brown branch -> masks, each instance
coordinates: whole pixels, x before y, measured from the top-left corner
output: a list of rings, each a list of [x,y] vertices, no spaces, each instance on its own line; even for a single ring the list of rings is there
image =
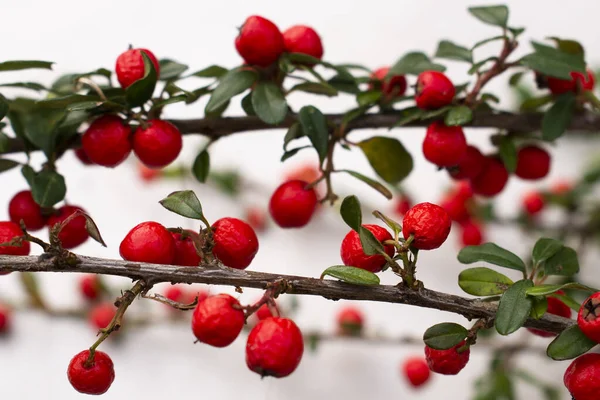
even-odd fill
[[[203,265],[202,267],[185,267],[131,262],[79,256],[81,262],[76,265],[68,264],[56,259],[46,259],[35,256],[0,256],[0,271],[43,272],[69,272],[90,273],[128,277],[134,280],[142,280],[149,286],[159,282],[184,283],[201,283],[265,289],[275,282],[285,280],[287,284],[286,293],[320,296],[333,300],[345,299],[352,300],[363,300],[404,304],[441,310],[462,315],[468,319],[494,318],[497,308],[496,303],[467,298],[426,289],[413,290],[400,286],[383,285],[373,286],[365,286],[353,285],[337,281],[232,269],[216,264]],[[528,319],[524,326],[551,332],[558,333],[573,325],[574,321],[553,315],[546,315],[539,320]]]

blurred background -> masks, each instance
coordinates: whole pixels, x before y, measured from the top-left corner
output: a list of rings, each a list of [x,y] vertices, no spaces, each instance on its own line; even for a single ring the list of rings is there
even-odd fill
[[[433,54],[441,38],[469,47],[479,40],[499,34],[495,27],[482,24],[467,14],[467,6],[495,4],[484,1],[385,0],[332,2],[309,0],[298,2],[268,0],[215,2],[106,0],[93,6],[71,0],[6,2],[2,8],[2,60],[35,59],[55,61],[54,71],[4,73],[2,80],[52,82],[59,74],[105,68],[113,70],[116,57],[130,45],[151,49],[158,58],[170,58],[189,65],[193,71],[215,63],[230,68],[242,63],[233,45],[237,29],[249,15],[257,14],[273,20],[282,30],[297,23],[311,25],[321,35],[325,50],[324,59],[334,63],[360,63],[370,68],[393,64],[402,54],[415,49]],[[217,399],[377,399],[472,399],[475,381],[488,367],[490,352],[475,345],[468,365],[457,377],[435,376],[427,386],[416,391],[405,382],[399,367],[405,358],[423,353],[423,346],[365,343],[343,340],[321,343],[315,352],[307,351],[297,372],[285,379],[261,379],[247,369],[244,360],[244,335],[227,348],[218,349],[194,343],[187,315],[183,322],[174,322],[165,308],[142,299],[131,310],[153,316],[158,322],[142,328],[125,329],[119,340],[109,340],[99,347],[110,354],[115,363],[116,379],[105,399],[161,399],[178,395]],[[167,226],[199,227],[163,209],[157,202],[173,190],[194,189],[210,221],[226,216],[244,218],[248,205],[266,210],[269,195],[288,173],[316,159],[309,151],[280,164],[283,129],[233,135],[212,145],[211,158],[215,171],[239,171],[248,189],[234,199],[213,186],[197,184],[192,178],[142,181],[134,156],[115,169],[83,166],[71,152],[57,164],[68,183],[67,200],[86,209],[96,221],[109,248],[90,241],[75,250],[80,254],[119,259],[118,246],[125,234],[137,223],[153,219]],[[56,319],[39,312],[16,312],[12,334],[0,341],[0,396],[8,398],[76,399],[84,397],[73,390],[66,378],[66,366],[73,355],[93,344],[96,331],[86,320]],[[339,246],[348,229],[335,209],[323,207],[306,229],[284,231],[267,220],[268,228],[259,234],[260,250],[249,269],[317,277],[325,267],[340,263]],[[509,24],[528,28],[515,57],[530,52],[529,40],[554,36],[577,39],[585,46],[589,65],[598,65],[597,16],[600,6],[593,1],[512,1],[504,1],[510,8]],[[597,139],[565,137],[549,148],[554,159],[550,176],[532,185],[513,179],[495,202],[499,215],[514,217],[519,211],[521,195],[525,189],[547,186],[558,179],[574,179],[599,148]],[[363,302],[357,305],[366,313],[365,330],[370,334],[421,336],[426,327],[444,321],[469,322],[452,314],[406,306]],[[416,167],[403,185],[415,202],[437,202],[451,180],[424,159],[420,150],[425,128],[376,132],[399,137],[413,155]],[[454,231],[441,249],[420,254],[418,275],[428,288],[460,295],[456,277],[462,268],[455,258],[461,242]],[[293,317],[302,330],[334,333],[336,313],[350,302],[303,296]],[[77,289],[78,275],[40,275],[41,290],[54,308],[72,308],[84,305]],[[528,352],[513,361],[561,388],[561,399],[569,398],[560,383],[568,362],[556,362]],[[393,204],[359,182],[336,176],[334,183],[338,195],[357,194],[365,204],[364,215],[375,208],[393,215]],[[487,239],[524,256],[535,240],[510,227],[489,226]],[[342,112],[355,106],[355,98],[343,95],[331,99],[294,92],[289,100],[293,109],[311,103],[325,112]],[[7,205],[12,195],[28,186],[17,168],[1,175],[0,204]],[[25,299],[16,273],[0,278],[0,298],[18,303]],[[189,106],[178,104],[167,107],[165,118],[202,118],[206,98]],[[336,167],[349,166],[372,177],[372,171],[362,153],[337,152]],[[502,109],[514,108],[517,103],[504,75],[491,83],[487,91],[499,95]],[[597,251],[591,247],[581,261],[583,281],[597,287]],[[204,141],[199,137],[184,137],[184,149],[175,165],[190,165]],[[488,139],[493,130],[466,130],[467,140],[483,150],[493,149]],[[467,66],[443,61],[456,84],[465,81]],[[537,389],[520,383],[517,388],[518,399],[544,399]],[[526,339],[535,346],[545,346],[550,340],[519,332],[503,341]],[[261,292],[249,289],[237,295],[243,303],[256,300]],[[499,49],[493,43],[475,55],[481,60]],[[244,115],[238,101],[234,101],[225,115]],[[128,288],[129,281],[113,277],[106,280],[115,287]],[[352,132],[353,140],[374,135],[376,131]],[[397,283],[390,271],[381,275],[382,283]],[[211,293],[234,292],[231,288],[209,287]],[[0,219],[8,219],[7,206],[0,210]],[[289,307],[291,298],[282,297],[282,304]],[[533,75],[524,78],[533,88]],[[43,161],[38,153],[33,163]]]

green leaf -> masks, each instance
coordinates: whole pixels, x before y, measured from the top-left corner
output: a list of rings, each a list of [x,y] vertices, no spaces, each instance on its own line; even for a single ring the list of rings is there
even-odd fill
[[[2,132],[0,132],[0,154],[4,153],[8,151],[10,146],[10,140],[11,140],[7,135]]]
[[[228,72],[227,69],[218,65],[211,65],[211,66],[195,72],[187,76],[191,77],[214,78],[220,78]]]
[[[520,280],[507,289],[500,300],[495,321],[495,326],[498,333],[502,335],[508,335],[516,331],[521,328],[529,316],[533,305],[531,299],[527,295],[527,289],[533,286],[532,280]]]
[[[403,126],[411,122],[421,119],[425,111],[417,107],[410,107],[400,111],[400,117],[397,122],[392,126],[395,127]]]
[[[556,37],[549,37],[549,39],[554,41],[558,49],[565,53],[574,54],[578,55],[585,56],[585,52],[583,47],[578,41],[567,39],[563,39]]]
[[[451,41],[443,40],[439,43],[436,53],[434,57],[441,58],[449,59],[458,61],[462,61],[472,63],[472,52],[465,47],[457,45]]]
[[[107,246],[100,233],[99,229],[96,224],[94,220],[87,214],[85,213],[81,213],[82,216],[84,216],[86,221],[85,226],[86,230],[92,239],[93,239],[99,243],[104,247],[108,247]]]
[[[164,207],[170,211],[188,218],[196,219],[204,221],[204,217],[201,204],[193,191],[189,190],[177,191],[172,193],[167,197],[159,202]]]
[[[554,360],[566,360],[573,359],[587,352],[596,346],[598,344],[584,335],[578,325],[573,325],[562,332],[551,342],[547,349],[547,355]]]
[[[0,84],[0,87],[4,87],[19,88],[29,89],[37,91],[43,91],[48,89],[43,85],[36,82],[16,82],[14,83],[8,83]]]
[[[581,304],[575,300],[570,296],[566,294],[561,294],[555,293],[551,295],[551,296],[560,300],[564,303],[574,311],[578,313],[581,307]]]
[[[206,114],[216,111],[225,104],[233,97],[251,88],[257,79],[258,75],[255,70],[237,68],[228,72],[221,78],[218,85],[215,89],[208,102],[205,109]]]
[[[564,246],[555,254],[552,257],[548,258],[544,264],[544,273],[547,275],[555,275],[570,276],[579,272],[579,265],[577,253],[574,249]]]
[[[347,111],[343,116],[341,125],[345,126],[350,122],[359,117],[363,116],[370,108],[370,106],[363,106]]]
[[[477,296],[489,296],[498,295],[503,293],[514,283],[511,279],[504,275],[491,269],[484,267],[478,267],[474,268],[470,268],[463,271],[459,274],[458,283],[462,290],[469,294]]]
[[[349,227],[358,232],[361,227],[362,223],[362,219],[361,208],[360,202],[356,196],[352,195],[344,198],[341,205],[340,209],[340,213],[344,221]]]
[[[210,158],[209,154],[207,150],[204,150],[198,154],[193,164],[192,168],[192,172],[195,178],[201,183],[205,183],[209,173],[210,169]]]
[[[376,173],[387,183],[396,184],[408,176],[413,167],[413,160],[411,155],[397,139],[378,136],[359,142],[358,144]]]
[[[428,347],[439,350],[447,350],[461,343],[466,337],[468,333],[468,330],[459,324],[446,322],[434,325],[426,330],[423,336],[423,340]]]
[[[509,79],[509,84],[510,86],[514,86],[518,85],[522,78],[525,73],[524,71],[520,71],[511,75]]]
[[[325,95],[330,97],[338,95],[338,91],[335,87],[328,83],[322,82],[302,82],[292,87],[289,92],[297,91],[301,91],[309,93],[316,94]]]
[[[24,60],[22,61],[7,61],[0,63],[0,72],[7,71],[12,71],[28,69],[52,69],[53,62],[42,61],[32,60]]]
[[[32,167],[28,165],[24,165],[21,169],[21,172],[23,176],[27,182],[30,187],[33,187],[34,181],[36,174]]]
[[[527,98],[523,101],[519,107],[520,111],[534,111],[550,103],[554,100],[554,96],[550,95],[546,95],[538,97],[531,97]]]
[[[4,118],[8,113],[9,109],[9,104],[6,98],[1,94],[0,95],[0,120]]]
[[[16,161],[9,159],[1,159],[0,157],[0,173],[3,172],[7,171],[14,168],[20,164]]]
[[[59,126],[66,116],[65,109],[51,109],[39,109],[22,115],[21,120],[24,135],[29,141],[39,148],[43,150],[46,155],[50,157],[54,151],[56,144],[56,139]]]
[[[423,52],[411,52],[406,54],[395,63],[390,69],[388,73],[389,76],[394,75],[418,75],[422,72],[429,70],[444,72],[446,68],[443,65],[432,63],[429,58]]]
[[[184,72],[188,69],[188,66],[169,59],[161,59],[159,62],[160,70],[160,74],[159,79],[164,81],[173,79],[178,77]]]
[[[486,243],[478,246],[467,246],[460,250],[458,257],[458,261],[464,264],[470,264],[475,262],[484,261],[496,265],[520,271],[525,272],[526,268],[524,263],[518,256],[511,252],[492,243]]]
[[[385,254],[384,248],[380,241],[376,238],[372,232],[366,228],[361,225],[358,230],[359,237],[361,241],[361,245],[363,250],[366,255],[370,255]]]
[[[564,133],[571,122],[575,107],[576,101],[575,95],[572,93],[566,93],[559,96],[551,107],[545,112],[542,122],[542,138],[547,141],[552,141],[560,137]]]
[[[247,116],[256,116],[256,114],[253,108],[252,103],[252,99],[253,91],[242,98],[241,104],[242,108]]]
[[[571,79],[570,74],[573,71],[584,73],[586,66],[582,55],[570,54],[555,48],[538,43],[532,42],[535,52],[524,56],[520,61],[521,64],[541,73],[547,75],[562,79]]]
[[[452,108],[451,106],[448,106],[433,110],[423,110],[423,111],[420,117],[421,120],[435,119],[439,119],[437,117],[445,115]]]
[[[326,82],[338,91],[351,94],[356,94],[360,92],[357,82],[353,77],[341,74],[336,74],[330,79]]]
[[[128,104],[133,107],[141,106],[152,97],[157,81],[157,72],[153,63],[145,52],[141,52],[142,56],[143,56],[145,72],[143,77],[136,81],[125,89],[125,96]]]
[[[84,102],[88,102],[92,101],[97,102],[102,101],[102,99],[95,95],[91,95],[71,94],[68,95],[46,99],[43,99],[36,102],[37,105],[44,108],[53,108],[62,109],[72,104]]]
[[[565,284],[546,284],[535,286],[527,290],[527,294],[531,296],[545,296],[556,293],[556,292],[569,289],[576,290],[580,290],[588,292],[593,293],[597,292],[598,290],[588,286],[578,283],[574,282],[570,282]]]
[[[529,316],[535,319],[541,319],[546,312],[548,307],[548,302],[546,297],[533,297],[532,300],[532,308]]]
[[[457,106],[450,108],[445,117],[444,121],[447,126],[461,126],[466,124],[471,121],[473,116],[472,111],[469,107],[463,105]]]
[[[359,180],[360,180],[379,192],[388,199],[392,199],[393,195],[384,185],[377,181],[359,173],[355,171],[349,170],[340,170],[340,172],[345,172]]]
[[[508,19],[509,11],[507,6],[501,5],[495,6],[473,7],[468,8],[468,10],[474,17],[487,24],[501,27],[506,28]]]
[[[504,165],[509,172],[513,172],[516,170],[517,160],[517,150],[515,145],[513,141],[508,136],[504,135],[500,138],[499,146],[498,144],[500,156]]]
[[[181,102],[186,102],[189,100],[189,96],[185,95],[181,94],[183,95],[178,95],[167,98],[168,99],[153,100],[153,103],[151,109],[157,109],[165,106],[171,104],[173,104]]]
[[[337,265],[328,268],[322,273],[320,279],[322,279],[326,276],[330,276],[338,279],[344,282],[359,285],[378,285],[380,281],[379,277],[372,272],[351,266]]]
[[[287,150],[287,147],[289,143],[293,140],[297,139],[304,136],[304,133],[299,123],[295,122],[297,123],[292,124],[286,133],[283,146],[284,151]]]
[[[252,96],[251,98],[253,110],[260,119],[265,122],[272,125],[276,125],[280,123],[285,119],[288,109],[287,103],[285,98],[279,87],[273,82],[265,81],[267,82],[259,82],[252,91]]]
[[[31,183],[31,188],[33,199],[42,207],[51,207],[64,199],[67,190],[64,177],[55,171],[44,170],[34,176]]]
[[[396,235],[402,231],[402,227],[400,224],[378,211],[373,211],[373,215],[377,218],[381,220],[389,227],[393,230],[395,235]]]
[[[364,106],[377,103],[381,98],[383,93],[379,90],[368,90],[370,91],[361,92],[357,94],[356,99],[359,106]]]
[[[286,150],[279,161],[283,162],[292,157],[296,154],[301,150],[309,148],[312,148],[312,146],[300,146],[302,147],[292,149],[290,150]]]
[[[545,261],[554,255],[563,248],[562,242],[554,239],[548,238],[540,238],[535,244],[532,253],[532,261],[534,265]]]
[[[298,113],[298,119],[304,133],[310,140],[313,146],[317,152],[321,163],[323,162],[327,155],[328,147],[329,134],[326,117],[322,114],[320,110],[313,106],[303,106]]]
[[[506,38],[506,36],[502,35],[498,35],[500,36],[495,36],[490,38],[484,39],[475,43],[476,44],[472,46],[471,51],[473,51],[478,48],[488,43],[499,40],[502,40]]]

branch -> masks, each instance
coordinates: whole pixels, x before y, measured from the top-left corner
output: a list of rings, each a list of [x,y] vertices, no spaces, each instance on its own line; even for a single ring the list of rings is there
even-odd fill
[[[159,282],[184,283],[201,283],[265,289],[274,282],[283,280],[288,284],[284,293],[320,296],[333,300],[345,299],[352,300],[363,300],[404,304],[441,310],[462,315],[468,319],[494,318],[498,304],[477,299],[471,299],[426,289],[413,290],[400,286],[383,285],[373,286],[359,286],[336,281],[311,278],[231,269],[218,264],[205,264],[200,267],[185,267],[131,262],[79,256],[79,263],[75,265],[66,263],[59,258],[50,259],[34,256],[0,256],[0,271],[39,272],[68,272],[91,273],[128,277],[134,280],[143,280],[149,286]],[[573,325],[575,321],[552,315],[546,315],[539,320],[527,319],[525,326],[550,332],[558,333]]]

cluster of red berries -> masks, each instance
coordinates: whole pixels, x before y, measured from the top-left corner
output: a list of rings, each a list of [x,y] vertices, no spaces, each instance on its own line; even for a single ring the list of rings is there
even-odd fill
[[[460,230],[459,237],[462,246],[479,245],[485,241],[485,236],[483,224],[476,217],[479,205],[468,180],[461,180],[445,194],[439,203],[442,208],[444,208],[452,220],[458,224]]]

